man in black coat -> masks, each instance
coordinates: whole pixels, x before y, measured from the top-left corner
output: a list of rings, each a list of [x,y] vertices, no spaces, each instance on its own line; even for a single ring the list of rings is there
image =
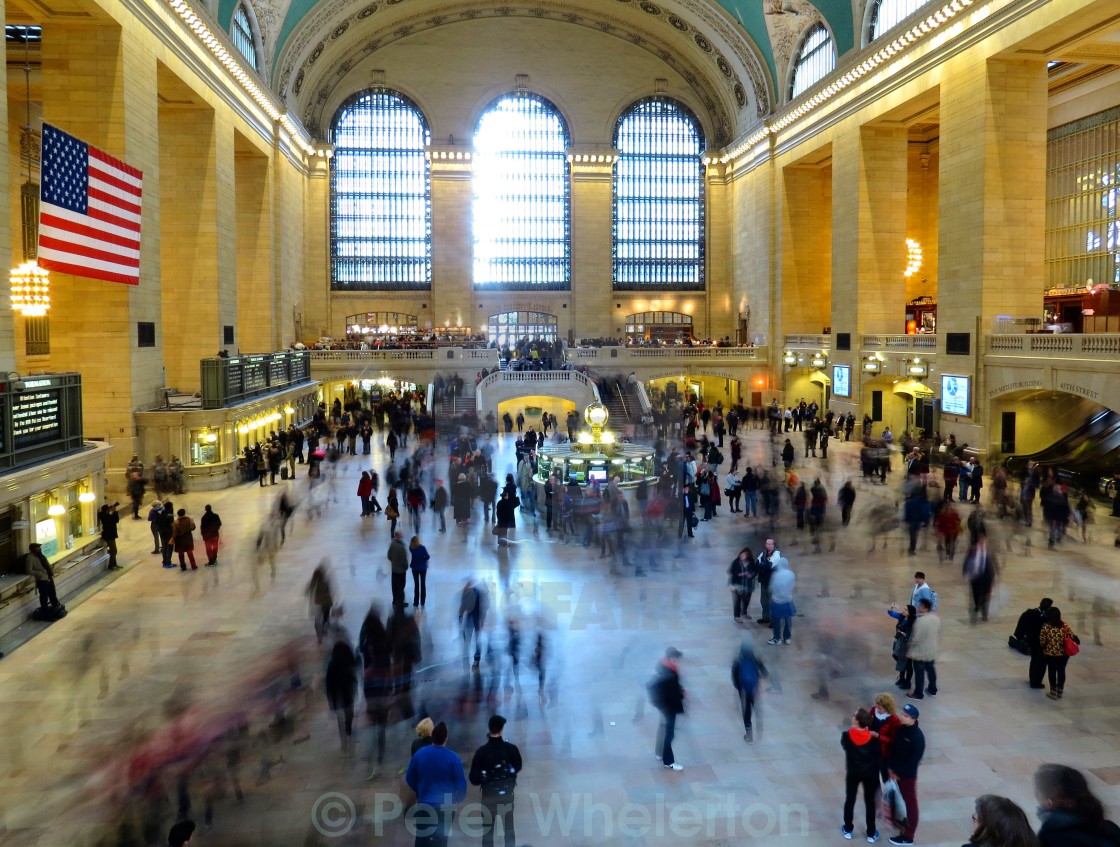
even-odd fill
[[[117,560],[117,545],[119,517],[117,510],[118,503],[103,505],[98,516],[101,527],[101,538],[105,542],[109,557],[108,571],[120,570]]]
[[[680,771],[684,768],[675,761],[672,744],[675,733],[675,723],[678,715],[683,714],[685,693],[680,681],[678,662],[683,654],[672,646],[666,650],[665,657],[658,665],[656,675],[648,686],[651,701],[661,714],[661,719],[655,753],[662,761],[665,768],[675,771]]]
[[[923,757],[925,748],[924,734],[918,725],[919,711],[913,704],[906,704],[899,714],[900,724],[897,728],[891,746],[888,761],[888,776],[896,781],[906,806],[906,820],[903,832],[889,839],[889,843],[896,846],[913,844],[915,832],[919,823],[919,808],[916,788],[918,768]]]
[[[468,778],[471,784],[481,786],[481,804],[486,811],[482,821],[482,847],[493,847],[495,823],[501,821],[505,847],[514,847],[515,837],[513,814],[516,777],[523,767],[519,748],[501,737],[507,720],[500,715],[492,715],[488,725],[488,740],[474,754]]]
[[[166,501],[163,506],[163,510],[156,519],[157,530],[160,536],[162,547],[162,564],[164,568],[174,568],[171,559],[173,547],[172,543],[175,518],[175,511],[172,501]]]
[[[1045,620],[1047,610],[1054,604],[1051,598],[1043,598],[1037,608],[1029,608],[1022,613],[1015,628],[1014,637],[1017,644],[1025,644],[1029,650],[1030,660],[1028,675],[1029,686],[1033,689],[1041,689],[1045,687],[1043,681],[1046,665],[1040,642],[1040,633]]]

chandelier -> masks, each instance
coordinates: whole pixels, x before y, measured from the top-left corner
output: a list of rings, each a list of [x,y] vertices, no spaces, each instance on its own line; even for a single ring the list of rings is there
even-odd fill
[[[13,309],[27,317],[40,317],[45,316],[50,306],[49,287],[49,276],[47,271],[39,267],[36,261],[32,260],[23,263],[10,271],[11,304]]]

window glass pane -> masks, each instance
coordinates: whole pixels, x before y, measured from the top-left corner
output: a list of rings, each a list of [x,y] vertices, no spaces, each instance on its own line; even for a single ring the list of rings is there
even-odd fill
[[[525,290],[570,289],[570,194],[567,155],[569,133],[560,112],[545,99],[527,92],[518,92],[501,97],[482,113],[474,139],[473,186],[474,285],[481,289]]]
[[[698,290],[704,288],[704,228],[705,206],[703,150],[704,141],[698,120],[682,104],[662,98],[639,102],[622,114],[615,131],[614,144],[619,153],[613,180],[613,279],[615,290],[644,290],[653,289]]]
[[[425,150],[431,138],[424,117],[413,103],[396,92],[382,91],[358,94],[340,108],[332,128],[336,153],[331,162],[331,219],[332,287],[337,290],[388,290],[429,289],[431,285],[431,228],[430,169]]]
[[[557,341],[557,319],[555,315],[532,312],[508,312],[491,315],[487,325],[488,341],[497,342],[499,349],[517,344],[523,341]]]
[[[241,4],[236,9],[232,20],[231,33],[231,38],[235,47],[254,69],[259,69],[256,44],[253,35],[253,31],[246,8]]]
[[[869,40],[873,41],[891,29],[926,4],[930,0],[876,0],[872,13]]]
[[[818,23],[808,33],[802,42],[801,47],[796,59],[791,92],[791,99],[796,97],[822,79],[836,67],[836,53],[830,32],[822,23]]]

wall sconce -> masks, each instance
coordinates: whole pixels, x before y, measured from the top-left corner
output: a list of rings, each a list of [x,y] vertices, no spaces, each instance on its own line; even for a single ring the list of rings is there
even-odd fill
[[[66,511],[65,507],[58,503],[52,503],[47,510],[47,514],[52,517],[59,517],[65,515]]]
[[[787,351],[783,359],[784,363],[789,366],[794,366],[797,362],[797,356],[791,351]]]
[[[881,363],[877,360],[871,359],[864,362],[863,366],[863,370],[868,373],[878,373],[881,368]]]
[[[815,354],[810,361],[813,367],[818,369],[825,367],[828,361],[827,357],[822,354]]]
[[[928,364],[921,361],[921,358],[915,358],[909,362],[907,369],[908,376],[917,377],[926,377],[928,374]]]
[[[289,405],[285,407],[284,411],[288,414],[294,414],[295,410],[294,407],[293,407]]]
[[[84,504],[93,502],[96,498],[96,496],[93,492],[89,491],[82,491],[78,496],[78,501]]]

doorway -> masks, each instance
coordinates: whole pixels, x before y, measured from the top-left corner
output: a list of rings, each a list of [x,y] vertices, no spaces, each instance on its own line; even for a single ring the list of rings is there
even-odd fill
[[[1014,454],[1016,449],[1016,412],[1003,412],[1001,415],[1001,452],[1005,454]]]

